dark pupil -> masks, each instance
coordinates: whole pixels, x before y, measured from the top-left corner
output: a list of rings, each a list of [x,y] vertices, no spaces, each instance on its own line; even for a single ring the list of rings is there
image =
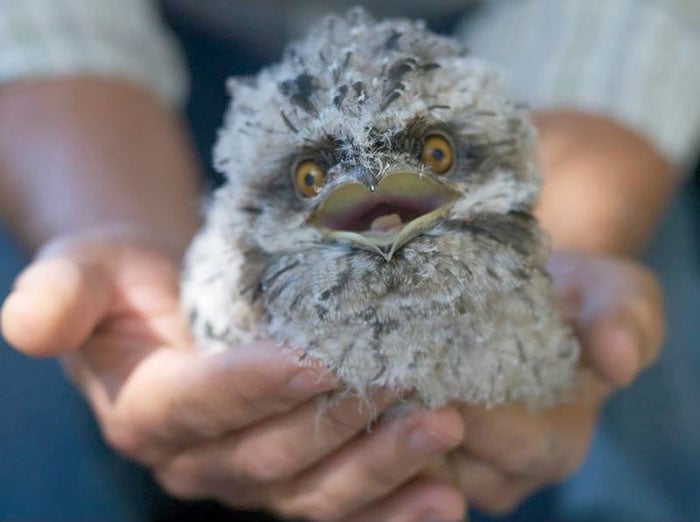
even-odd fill
[[[304,183],[308,186],[310,187],[314,186],[315,182],[315,177],[313,173],[314,172],[310,172],[305,175],[304,179]]]
[[[444,151],[440,149],[436,148],[432,150],[432,158],[437,161],[441,161],[444,157]]]

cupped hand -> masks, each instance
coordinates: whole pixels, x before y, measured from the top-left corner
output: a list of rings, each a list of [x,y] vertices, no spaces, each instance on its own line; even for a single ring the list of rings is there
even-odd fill
[[[291,517],[330,520],[369,516],[371,520],[419,521],[430,515],[439,519],[457,519],[464,509],[462,497],[446,483],[417,477],[427,463],[454,448],[462,439],[462,422],[455,408],[398,417],[367,432],[372,416],[389,407],[395,398],[380,391],[372,398],[379,408],[373,413],[354,397],[342,400],[318,416],[318,396],[338,386],[333,377],[317,367],[301,366],[293,355],[284,352],[270,342],[261,342],[206,356],[194,349],[178,310],[178,266],[176,257],[154,246],[155,242],[128,231],[100,231],[51,242],[19,277],[2,310],[2,330],[10,343],[32,356],[60,356],[70,376],[88,399],[107,441],[120,452],[150,468],[164,489],[181,498],[214,498],[230,506],[264,508]]]
[[[490,410],[468,405],[460,407],[464,421],[465,437],[462,447],[451,454],[448,463],[467,503],[489,514],[506,514],[542,486],[560,481],[575,471],[585,458],[602,405],[609,394],[616,389],[631,384],[640,372],[657,358],[663,338],[664,326],[661,291],[655,279],[650,272],[634,261],[591,254],[559,252],[553,256],[549,267],[560,299],[582,345],[581,380],[570,400],[552,409],[535,413],[522,406],[499,407]]]

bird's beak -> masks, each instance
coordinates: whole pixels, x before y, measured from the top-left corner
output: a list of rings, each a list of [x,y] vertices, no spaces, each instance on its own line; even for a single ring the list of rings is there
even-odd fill
[[[389,261],[397,250],[444,215],[458,197],[459,193],[436,180],[416,172],[402,171],[392,173],[381,179],[373,191],[363,184],[353,182],[342,185],[332,190],[311,214],[308,219],[309,224],[316,226],[333,239],[350,241],[375,251]]]

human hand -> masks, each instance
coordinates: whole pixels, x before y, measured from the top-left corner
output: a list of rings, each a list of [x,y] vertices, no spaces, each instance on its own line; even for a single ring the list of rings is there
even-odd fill
[[[326,520],[360,516],[375,520],[420,520],[430,512],[442,519],[457,518],[464,508],[461,497],[447,484],[413,477],[432,459],[450,450],[463,438],[460,415],[451,407],[432,413],[420,412],[385,423],[366,434],[372,414],[352,397],[332,406],[319,417],[316,396],[337,386],[333,377],[314,367],[301,368],[294,357],[265,341],[208,357],[194,350],[179,314],[177,281],[179,277],[176,258],[153,246],[154,242],[130,232],[99,232],[53,241],[18,279],[2,310],[2,326],[7,339],[22,351],[33,356],[62,356],[63,364],[92,407],[106,439],[115,449],[150,468],[166,490],[183,498],[213,498],[231,506],[265,508],[289,516]],[[391,395],[379,393],[374,397],[379,413],[393,403]]]
[[[607,117],[574,110],[548,110],[533,113],[539,134],[539,159],[544,181],[536,216],[550,237],[555,252],[550,265],[556,289],[581,342],[583,373],[578,393],[571,401],[551,410],[533,413],[522,407],[502,407],[487,411],[477,407],[462,406],[466,432],[464,448],[451,455],[452,471],[443,461],[442,474],[454,472],[469,503],[491,514],[509,511],[540,486],[559,481],[577,469],[585,456],[602,403],[616,389],[627,385],[658,356],[664,328],[661,294],[653,275],[634,261],[608,257],[609,253],[628,255],[637,251],[648,237],[675,184],[672,170],[651,144],[635,133]]]
[[[468,504],[493,515],[511,511],[524,499],[542,486],[560,481],[578,468],[585,457],[602,404],[612,391],[630,384],[642,370],[651,364],[658,356],[664,329],[661,292],[652,274],[634,261],[589,254],[559,252],[551,258],[550,268],[557,291],[582,344],[582,373],[580,385],[571,401],[549,410],[534,413],[522,406],[505,406],[490,410],[468,405],[461,406],[465,429],[464,446],[450,455],[448,464]]]

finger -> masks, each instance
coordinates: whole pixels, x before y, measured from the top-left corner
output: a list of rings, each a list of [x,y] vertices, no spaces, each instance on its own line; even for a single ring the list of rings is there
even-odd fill
[[[483,512],[493,516],[504,516],[510,513],[533,491],[542,484],[531,480],[515,479],[505,475],[488,463],[471,458],[463,451],[455,451],[450,455],[452,467],[460,490],[469,504]]]
[[[665,335],[665,321],[663,303],[663,293],[657,280],[649,270],[642,266],[627,262],[625,268],[619,267],[629,273],[630,281],[627,292],[621,300],[624,304],[621,311],[620,322],[627,325],[630,330],[635,332],[634,336],[641,342],[640,365],[642,369],[647,368],[658,358]]]
[[[465,405],[461,407],[465,428],[463,447],[470,457],[490,465],[507,476],[518,479],[532,480],[541,483],[548,482],[564,477],[578,467],[585,457],[600,406],[603,400],[602,386],[592,377],[583,377],[582,390],[574,401],[544,412],[533,412],[522,406],[497,407],[489,411],[477,406]]]
[[[321,393],[334,388],[338,383],[328,372],[318,367],[299,365],[297,359],[273,344],[260,342],[209,356],[170,349],[159,349],[142,359],[113,397],[108,395],[106,385],[112,378],[106,370],[99,373],[89,372],[89,365],[82,365],[82,383],[98,415],[102,418],[108,440],[119,450],[149,464],[156,463],[187,446],[220,438],[225,433],[236,430],[268,417],[285,412]]]
[[[269,502],[279,512],[288,517],[311,517],[316,520],[337,520],[359,510],[389,493],[412,478],[436,456],[459,444],[464,427],[457,411],[451,408],[445,408],[434,412],[417,412],[407,417],[394,419],[385,425],[380,425],[376,432],[369,434],[346,446],[337,453],[324,461],[322,465],[312,469],[292,482],[270,492]]]
[[[632,325],[623,317],[609,317],[604,316],[596,318],[588,323],[577,328],[582,347],[581,361],[584,366],[593,370],[611,389],[628,385],[632,383],[642,368],[642,343],[636,327]]]
[[[240,349],[215,357],[205,357],[191,350],[172,350],[189,346],[177,308],[177,270],[172,260],[160,251],[131,239],[120,238],[117,233],[109,242],[92,238],[66,239],[49,245],[38,262],[39,272],[29,270],[18,282],[18,292],[35,291],[45,301],[48,296],[40,293],[44,282],[56,281],[67,286],[67,297],[41,339],[32,345],[48,353],[55,338],[65,347],[82,346],[64,359],[78,385],[83,389],[101,420],[106,434],[116,447],[136,457],[141,446],[146,445],[155,450],[162,443],[162,451],[208,436],[217,437],[225,431],[292,407],[325,389],[318,369],[303,372],[296,359],[271,344],[260,343],[246,350]],[[64,336],[61,327],[69,325]],[[75,277],[63,277],[67,272]]]
[[[359,512],[352,515],[346,520],[349,522],[463,522],[467,511],[463,495],[450,486],[427,479],[418,478],[413,480],[395,492]]]
[[[612,386],[623,386],[629,384],[643,368],[652,363],[658,355],[664,334],[664,318],[661,292],[658,284],[650,271],[635,263],[627,260],[572,253],[557,253],[550,264],[550,270],[559,293],[571,303],[584,349],[582,354],[584,361]]]
[[[170,255],[148,243],[116,229],[105,229],[94,233],[63,237],[48,243],[41,251],[35,260],[17,279],[14,290],[6,301],[2,311],[2,327],[9,341],[19,349],[30,355],[45,356],[64,354],[78,349],[105,320],[138,315],[146,329],[136,333],[133,326],[128,329],[133,335],[167,338],[173,345],[184,346],[183,324],[174,324],[173,317],[177,317],[178,287],[178,268]]]
[[[187,450],[176,456],[159,468],[158,475],[165,482],[177,482],[179,490],[197,491],[199,486],[212,483],[263,484],[288,479],[308,468],[344,444],[359,433],[365,431],[376,416],[384,410],[397,399],[389,393],[381,391],[371,395],[369,399],[374,406],[369,409],[365,399],[349,397],[326,409],[313,400],[287,413],[276,416],[239,432],[226,436],[222,439]]]
[[[537,476],[546,472],[551,465],[550,460],[558,458],[554,453],[560,450],[551,439],[549,428],[539,415],[532,416],[527,410],[517,407],[501,407],[488,410],[473,405],[463,405],[461,410],[465,426],[463,445],[466,452],[471,458],[484,462],[509,475],[516,476]]]
[[[8,297],[2,307],[2,330],[8,342],[28,355],[37,356],[54,356],[77,348],[84,343],[109,308],[114,289],[113,281],[103,266],[91,260],[81,263],[67,256],[35,260],[17,279],[14,290]]]

